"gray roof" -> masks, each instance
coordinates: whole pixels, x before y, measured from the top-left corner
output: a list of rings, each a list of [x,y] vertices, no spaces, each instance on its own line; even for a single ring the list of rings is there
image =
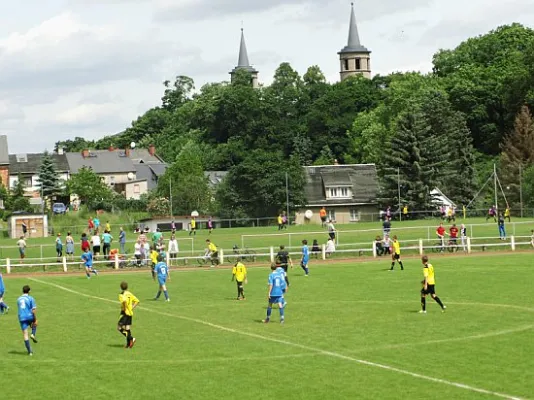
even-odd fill
[[[130,157],[134,163],[142,162],[147,163],[162,163],[164,162],[157,154],[151,155],[147,149],[141,149],[135,148],[137,149],[131,149],[130,152]],[[122,150],[122,153],[124,153],[124,150]]]
[[[360,40],[357,25],[354,9],[353,3],[351,3],[351,14],[350,19],[349,32],[347,46],[342,49],[339,53],[348,53],[357,52],[370,53],[370,51],[360,43]]]
[[[211,187],[214,187],[220,184],[224,178],[228,173],[227,171],[205,171],[204,174],[208,179],[209,183]]]
[[[4,165],[9,164],[9,158],[8,145],[7,136],[5,135],[0,135],[0,165]]]
[[[137,180],[147,180],[147,190],[154,190],[157,186],[158,178],[164,174],[167,167],[167,164],[155,164],[139,163],[135,163],[134,166],[136,170],[136,176]]]
[[[326,205],[371,204],[377,204],[378,182],[376,167],[374,164],[357,164],[355,165],[344,165],[316,166],[304,167],[306,176],[305,194],[308,206]],[[350,186],[352,190],[352,197],[344,199],[326,199],[326,187],[345,187]]]
[[[70,167],[71,173],[76,173],[84,166],[92,169],[97,174],[126,173],[132,172],[135,173],[136,169],[131,158],[124,156],[124,151],[95,150],[91,150],[89,157],[84,158],[81,152],[73,152],[65,153]]]
[[[248,56],[243,29],[242,27],[241,32],[241,37],[239,54],[237,66],[232,70],[231,74],[236,72],[238,70],[245,70],[252,73],[258,73],[250,64]]]
[[[31,153],[27,154],[15,154],[9,155],[9,175],[28,174],[37,174],[40,166],[43,155],[43,153]],[[61,154],[50,153],[51,158],[54,160],[57,172],[62,173],[69,172],[70,170],[66,155],[65,154],[59,155]]]

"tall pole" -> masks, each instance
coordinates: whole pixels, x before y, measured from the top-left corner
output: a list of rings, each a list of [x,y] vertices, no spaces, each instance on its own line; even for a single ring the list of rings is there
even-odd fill
[[[499,208],[498,204],[497,189],[497,178],[496,165],[494,162],[494,189],[495,205],[497,213],[498,215]]]
[[[520,217],[523,218],[523,205],[522,186],[522,167],[520,163],[519,166],[519,186],[520,204]]]
[[[401,199],[400,180],[400,168],[397,168],[397,174],[398,192],[398,205],[399,221],[401,221]]]
[[[172,179],[173,178],[169,177],[169,185],[170,209],[170,213],[172,219],[173,217],[173,206],[172,189]]]
[[[288,178],[288,174],[286,171],[285,175],[286,185],[286,210],[287,214],[286,215],[288,223],[289,225],[289,189]]]

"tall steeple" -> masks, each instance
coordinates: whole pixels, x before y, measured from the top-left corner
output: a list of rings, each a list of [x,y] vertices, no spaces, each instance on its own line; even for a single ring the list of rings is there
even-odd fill
[[[237,66],[230,72],[232,82],[234,79],[235,73],[239,70],[244,70],[251,74],[251,82],[253,87],[258,87],[258,71],[253,68],[250,64],[244,35],[243,28],[241,28],[241,36],[239,53]]]
[[[350,76],[358,74],[362,75],[367,78],[371,78],[370,59],[370,55],[371,51],[361,44],[359,36],[353,3],[351,3],[351,11],[349,27],[349,31],[347,45],[338,53],[340,60],[340,74],[341,80],[343,80]]]

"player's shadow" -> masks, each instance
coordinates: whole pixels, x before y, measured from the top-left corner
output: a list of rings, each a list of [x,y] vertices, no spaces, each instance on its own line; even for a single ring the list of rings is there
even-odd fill
[[[26,351],[19,351],[15,350],[11,350],[7,353],[10,354],[15,355],[26,356],[26,357],[28,356],[28,352]]]
[[[123,344],[107,344],[108,347],[115,348],[123,348],[126,346]]]

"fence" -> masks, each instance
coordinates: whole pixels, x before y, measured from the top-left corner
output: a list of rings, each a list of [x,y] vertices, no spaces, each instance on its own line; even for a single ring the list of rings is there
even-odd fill
[[[486,251],[491,249],[516,251],[520,246],[524,249],[534,247],[534,243],[531,236],[511,236],[506,241],[496,237],[474,238],[466,237],[455,245],[448,243],[440,243],[427,239],[405,240],[402,251],[421,255],[432,252],[438,253],[459,252],[470,254],[476,251]],[[78,261],[73,261],[65,257],[57,258],[50,257],[42,259],[26,259],[24,264],[20,260],[14,261],[10,258],[4,259],[4,264],[0,264],[0,269],[4,269],[9,275],[15,268],[18,273],[21,269],[38,268],[44,271],[58,269],[62,272],[69,272],[77,267],[78,271],[83,269],[82,263]],[[325,260],[334,258],[345,259],[351,259],[355,257],[368,256],[374,258],[380,257],[375,241],[362,243],[345,244],[336,249],[333,253],[329,254],[324,243],[320,248],[320,252],[312,253],[310,257]],[[228,251],[228,256],[223,248],[218,251],[217,265],[233,264],[238,257],[244,257],[247,263],[271,263],[275,261],[276,253],[274,247],[249,249],[250,253],[238,253],[233,250]],[[149,265],[146,261],[139,262],[135,259],[127,259],[119,254],[110,259],[98,259],[94,261],[94,265],[107,267],[114,270],[145,267]],[[191,256],[172,258],[167,254],[167,263],[171,266],[209,266],[211,259],[203,254],[196,256]],[[300,247],[288,248],[290,256],[301,256]]]

